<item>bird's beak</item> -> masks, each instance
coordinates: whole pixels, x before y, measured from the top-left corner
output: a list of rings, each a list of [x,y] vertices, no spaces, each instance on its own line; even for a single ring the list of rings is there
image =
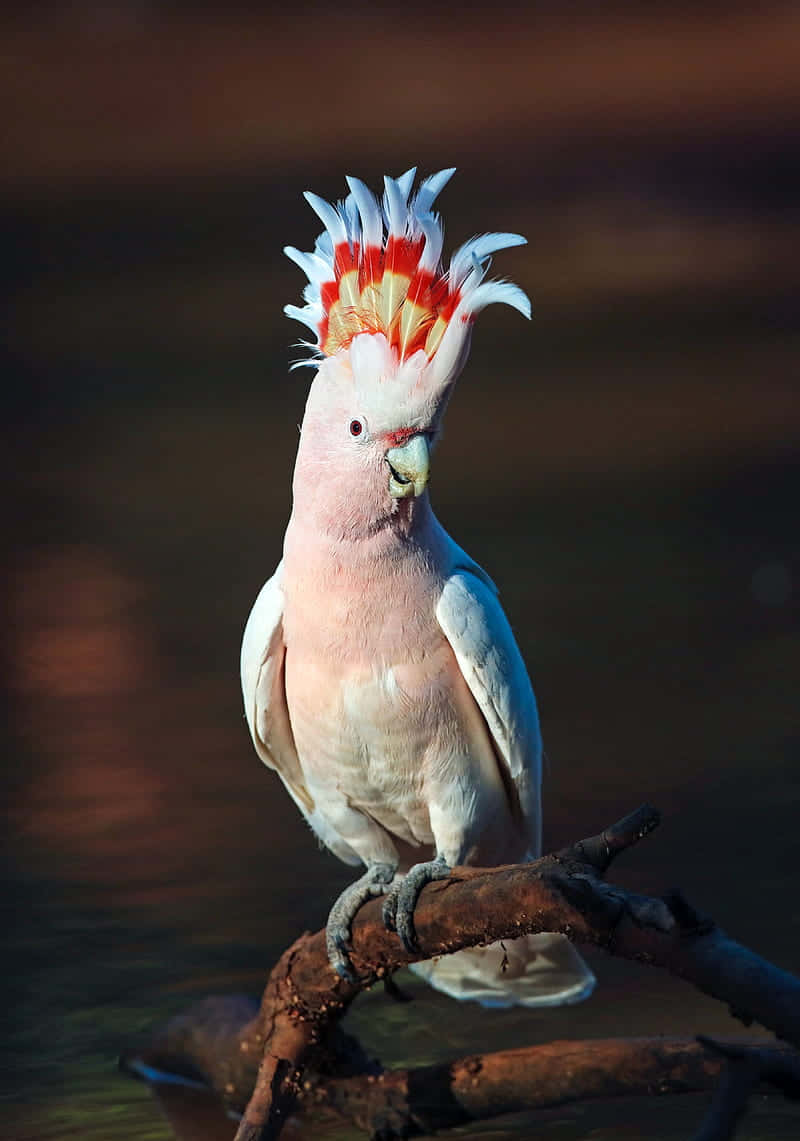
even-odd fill
[[[397,499],[413,496],[420,496],[426,487],[429,476],[429,458],[430,452],[427,437],[423,434],[415,434],[405,444],[390,449],[386,454],[385,459],[390,471],[389,488],[390,495]]]

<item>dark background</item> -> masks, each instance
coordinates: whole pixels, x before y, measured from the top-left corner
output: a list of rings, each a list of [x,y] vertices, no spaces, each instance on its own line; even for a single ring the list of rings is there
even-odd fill
[[[800,235],[800,11],[795,4],[727,5],[540,3],[523,8],[307,6],[282,9],[123,3],[19,6],[1,16],[0,89],[5,121],[0,205],[7,307],[2,448],[8,545],[5,657],[9,810],[2,975],[14,1029],[6,1040],[9,1138],[167,1138],[167,1128],[145,1090],[115,1074],[117,1050],[200,994],[260,989],[271,961],[303,927],[318,927],[350,872],[319,849],[277,781],[255,759],[240,713],[237,644],[252,600],[279,557],[307,373],[287,373],[298,331],[280,312],[300,295],[301,275],[279,252],[286,241],[308,249],[319,228],[300,192],[340,197],[347,172],[376,185],[384,172],[460,168],[441,198],[449,249],[483,229],[521,231],[531,244],[499,255],[495,266],[533,296],[533,324],[498,306],[482,315],[434,470],[433,502],[449,531],[497,580],[538,691],[548,756],[545,843],[557,846],[599,829],[648,798],[665,812],[663,828],[620,864],[619,881],[653,892],[678,885],[736,936],[790,969],[800,960],[797,869],[799,574],[798,239]],[[420,1061],[502,1045],[595,1034],[738,1032],[726,1011],[658,973],[593,957],[601,985],[586,1005],[539,1014],[503,1014],[455,1004],[409,981],[418,1001],[396,1008],[378,993],[360,999],[348,1021],[386,1061]],[[686,1138],[703,1109],[702,1105],[584,1107],[471,1131],[469,1137]],[[742,1137],[796,1137],[797,1117],[776,1104],[758,1107]],[[477,442],[494,460],[478,482],[468,470]],[[208,1119],[209,1138],[231,1132]]]

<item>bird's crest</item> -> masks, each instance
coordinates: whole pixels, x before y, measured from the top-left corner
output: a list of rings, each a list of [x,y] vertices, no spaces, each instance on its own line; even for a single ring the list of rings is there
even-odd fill
[[[431,210],[435,199],[455,171],[449,168],[427,177],[410,198],[416,171],[414,167],[396,179],[386,177],[382,204],[362,181],[348,176],[349,195],[335,207],[309,191],[304,196],[326,227],[309,254],[287,246],[284,251],[310,278],[304,292],[305,307],[286,305],[285,314],[306,324],[316,336],[316,342],[301,342],[313,352],[313,359],[297,363],[315,364],[315,358],[335,356],[361,334],[383,334],[399,365],[421,351],[430,363],[438,356],[436,371],[453,375],[466,355],[470,327],[478,312],[491,302],[505,302],[530,317],[530,301],[520,288],[506,281],[482,282],[494,251],[526,243],[524,237],[508,233],[489,233],[470,239],[454,253],[446,270],[442,262],[443,229],[440,217]]]

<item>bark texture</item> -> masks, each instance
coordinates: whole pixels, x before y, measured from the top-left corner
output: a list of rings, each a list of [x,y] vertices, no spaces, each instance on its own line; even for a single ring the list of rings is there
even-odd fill
[[[298,1101],[343,1113],[375,1136],[400,1137],[511,1111],[584,1098],[702,1088],[732,1065],[730,1057],[711,1044],[652,1039],[553,1044],[464,1059],[444,1066],[376,1073],[337,1029],[339,1019],[359,992],[410,962],[527,933],[561,932],[574,942],[595,945],[614,955],[666,969],[728,1005],[747,1024],[756,1021],[792,1046],[800,1046],[800,980],[731,939],[709,918],[699,915],[678,892],[662,899],[638,895],[606,882],[603,877],[614,858],[658,825],[658,812],[646,805],[599,834],[532,863],[490,869],[456,868],[448,879],[426,886],[414,912],[419,951],[410,954],[382,924],[380,899],[364,905],[353,923],[351,960],[359,978],[353,983],[340,979],[328,965],[324,931],[304,934],[286,951],[272,971],[258,1013],[244,1021],[245,1007],[199,1010],[194,1027],[181,1022],[151,1048],[150,1058],[181,1058],[181,1073],[202,1077],[233,1108],[244,1110],[235,1141],[273,1141]],[[795,1074],[795,1051],[784,1048],[772,1053],[772,1071],[747,1060],[750,1087],[776,1072]],[[209,1032],[197,1032],[198,1020]],[[133,1069],[130,1055],[122,1063]]]

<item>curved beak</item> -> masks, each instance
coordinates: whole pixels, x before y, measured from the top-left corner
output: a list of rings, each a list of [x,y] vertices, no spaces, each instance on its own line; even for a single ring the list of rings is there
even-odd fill
[[[429,476],[429,461],[430,451],[426,435],[420,433],[410,437],[405,444],[389,449],[385,457],[390,472],[389,487],[390,496],[397,499],[413,496],[420,496],[425,489]]]

